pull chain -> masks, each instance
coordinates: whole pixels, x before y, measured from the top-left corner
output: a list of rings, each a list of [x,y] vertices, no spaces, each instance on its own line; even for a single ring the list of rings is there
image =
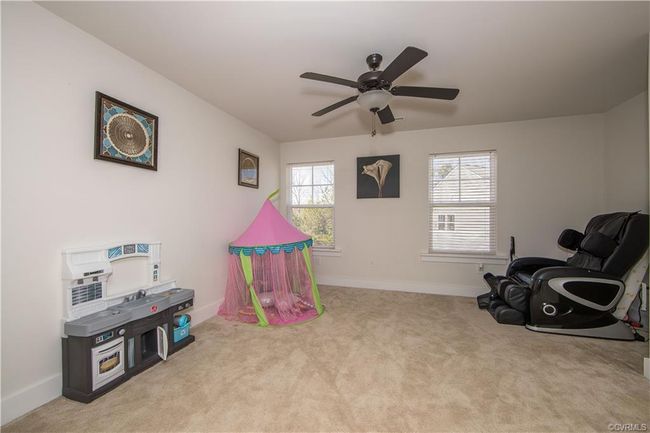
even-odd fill
[[[375,121],[376,113],[372,112],[371,117],[372,115],[372,124],[371,137],[374,137],[376,134],[376,130]]]

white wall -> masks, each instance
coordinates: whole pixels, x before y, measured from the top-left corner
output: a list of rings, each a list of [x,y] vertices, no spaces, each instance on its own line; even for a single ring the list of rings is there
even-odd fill
[[[278,186],[279,148],[277,143],[33,3],[6,3],[2,3],[2,196],[2,395],[3,423],[61,394],[60,322],[62,314],[61,250],[67,247],[91,246],[136,238],[162,241],[162,277],[174,277],[181,286],[196,289],[195,320],[213,315],[226,285],[227,242],[240,233],[254,216],[264,197]],[[108,94],[159,116],[159,170],[155,172],[93,159],[95,90]],[[238,146],[261,155],[261,190],[236,186],[236,163]]]
[[[497,151],[498,189],[497,229],[499,254],[507,255],[510,234],[516,236],[518,256],[536,255],[558,257],[567,257],[556,245],[557,235],[566,227],[583,229],[588,219],[603,209],[603,115],[588,115],[496,124],[457,127],[393,133],[372,138],[368,135],[286,143],[282,144],[281,153],[283,185],[286,185],[286,163],[335,160],[335,228],[336,244],[342,251],[341,257],[317,256],[315,266],[320,283],[344,284],[354,286],[466,295],[473,295],[486,291],[479,271],[474,263],[426,263],[421,261],[420,253],[427,250],[428,222],[427,211],[428,155],[437,152],[452,152],[493,149]],[[401,197],[397,199],[356,199],[356,157],[383,154],[401,154]],[[486,271],[502,272],[504,264],[486,267]]]
[[[606,210],[617,211],[632,211],[641,210],[648,213],[648,124],[647,93],[644,92],[613,108],[604,114],[605,126],[605,145],[604,156],[605,178],[605,200]]]
[[[646,95],[648,99],[646,107],[650,107],[650,33],[648,36],[648,55],[647,59],[648,81],[648,85],[647,87],[648,91]],[[646,357],[644,360],[644,376],[648,379],[650,379],[650,357]],[[647,125],[650,125],[650,109],[646,110],[647,120],[646,118]],[[650,132],[646,137],[648,144],[648,150],[650,155]],[[648,186],[648,191],[650,191],[650,176],[644,180]],[[650,338],[648,344],[650,354]],[[647,159],[649,165],[650,167],[650,160]],[[650,201],[650,196],[646,195],[648,198]]]

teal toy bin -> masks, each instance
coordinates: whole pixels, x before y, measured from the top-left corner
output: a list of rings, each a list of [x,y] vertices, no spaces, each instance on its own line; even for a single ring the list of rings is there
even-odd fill
[[[173,339],[174,343],[177,343],[190,335],[190,328],[191,324],[188,322],[187,324],[181,327],[174,328],[174,334]]]

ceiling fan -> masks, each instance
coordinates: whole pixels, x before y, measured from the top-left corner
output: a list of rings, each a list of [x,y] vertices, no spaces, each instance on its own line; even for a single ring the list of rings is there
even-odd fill
[[[345,99],[322,109],[312,114],[312,116],[321,116],[345,105],[355,101],[362,107],[372,113],[377,115],[382,124],[387,124],[393,122],[395,118],[388,104],[393,96],[401,96],[436,99],[451,100],[455,99],[460,89],[428,87],[400,86],[391,87],[393,82],[404,73],[428,55],[424,50],[409,46],[383,70],[378,70],[382,60],[382,56],[376,53],[369,55],[365,60],[371,70],[360,75],[356,81],[310,72],[304,73],[299,77],[303,78],[347,86],[358,90],[359,94]]]

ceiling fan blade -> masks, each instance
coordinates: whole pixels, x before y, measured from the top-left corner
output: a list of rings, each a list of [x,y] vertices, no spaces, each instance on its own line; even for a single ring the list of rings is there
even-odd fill
[[[353,81],[341,78],[325,75],[311,72],[307,72],[300,75],[301,78],[304,78],[319,81],[342,85],[350,87],[357,89],[358,85],[356,81]]]
[[[387,124],[392,122],[395,121],[394,115],[393,114],[388,104],[385,108],[377,112],[377,114],[382,124]]]
[[[428,55],[426,51],[410,46],[405,49],[402,52],[380,75],[378,79],[388,82],[392,82]]]
[[[349,103],[353,102],[357,100],[358,96],[354,96],[350,97],[329,106],[323,109],[312,114],[312,116],[314,116],[318,117],[343,106]]]
[[[401,96],[425,98],[449,100],[455,99],[459,93],[459,89],[447,88],[424,87],[404,86],[393,87],[390,91],[394,96]]]

